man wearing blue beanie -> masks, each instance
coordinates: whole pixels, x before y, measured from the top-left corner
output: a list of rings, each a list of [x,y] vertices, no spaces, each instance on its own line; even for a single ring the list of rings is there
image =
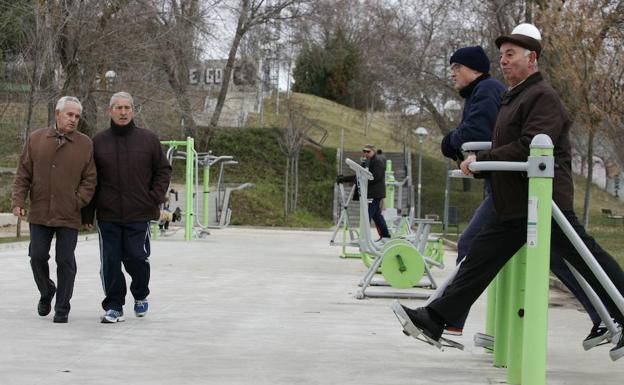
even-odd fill
[[[501,96],[506,88],[501,82],[489,75],[490,65],[489,59],[481,46],[471,46],[458,49],[450,58],[451,77],[454,87],[465,100],[462,119],[459,125],[445,136],[441,145],[442,154],[447,157],[457,161],[463,160],[461,149],[462,144],[469,142],[491,141],[493,129],[500,106]],[[458,250],[457,263],[461,261],[466,255],[473,238],[479,231],[487,219],[494,211],[489,179],[484,179],[484,199],[473,215],[468,225],[464,230],[458,241]],[[446,325],[445,333],[452,335],[461,335],[465,321],[465,316],[462,321],[453,325]]]

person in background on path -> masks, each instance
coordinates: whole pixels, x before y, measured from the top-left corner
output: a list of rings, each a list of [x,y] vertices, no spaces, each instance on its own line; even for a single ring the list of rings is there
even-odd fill
[[[150,221],[160,219],[160,204],[165,202],[172,169],[164,154],[158,136],[152,132],[134,125],[134,104],[132,96],[125,92],[118,92],[111,97],[108,111],[111,118],[110,128],[98,133],[93,139],[94,147],[94,157],[98,173],[98,186],[92,204],[85,213],[85,223],[92,223],[95,214],[100,238],[101,262],[101,274],[105,295],[102,305],[105,313],[101,318],[101,323],[116,323],[124,320],[123,308],[127,291],[122,265],[131,278],[130,290],[134,298],[134,312],[137,317],[143,317],[147,313],[150,275]]]
[[[89,203],[95,191],[96,179],[96,169],[93,159],[93,143],[89,137],[77,131],[82,111],[82,105],[76,97],[64,96],[58,100],[55,110],[55,124],[49,127],[36,130],[29,136],[22,152],[17,169],[12,195],[12,213],[22,219],[26,214],[25,196],[29,195],[30,207],[28,218],[30,233],[29,256],[35,282],[40,293],[37,311],[40,316],[47,316],[51,311],[52,300],[56,294],[53,323],[67,323],[77,269],[75,255],[78,234],[81,224],[81,208]],[[57,267],[57,287],[50,278],[49,268],[50,248],[53,237],[56,237],[55,256]]]

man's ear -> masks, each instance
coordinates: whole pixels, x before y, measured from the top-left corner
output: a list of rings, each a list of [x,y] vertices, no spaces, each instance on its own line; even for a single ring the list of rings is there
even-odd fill
[[[529,57],[529,61],[532,65],[533,64],[537,61],[537,53],[534,51],[530,51]]]

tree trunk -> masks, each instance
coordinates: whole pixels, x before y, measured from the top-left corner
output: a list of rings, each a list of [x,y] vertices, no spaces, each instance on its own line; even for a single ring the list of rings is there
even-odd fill
[[[588,139],[587,158],[587,170],[586,189],[584,198],[583,217],[582,221],[584,226],[587,227],[589,223],[589,214],[590,202],[591,190],[593,175],[593,152],[594,132],[590,130]]]
[[[237,51],[241,40],[247,30],[248,4],[248,0],[243,0],[241,6],[237,27],[234,39],[230,48],[227,62],[224,69],[223,80],[218,97],[217,102],[208,130],[204,134],[205,138],[209,137],[212,131],[217,127],[222,110],[224,105],[228,90],[231,76],[235,62]]]
[[[187,95],[185,91],[181,88],[174,89],[179,109],[179,113],[180,117],[184,120],[184,129],[185,137],[191,137],[195,138],[197,134],[197,127],[194,118],[193,119],[191,104]],[[206,143],[199,143],[201,149],[206,146]],[[173,87],[173,84],[170,85]]]
[[[30,132],[32,123],[32,118],[38,81],[37,81],[40,63],[39,56],[41,46],[40,42],[41,38],[40,29],[40,17],[39,6],[35,6],[35,41],[34,43],[35,47],[33,57],[33,68],[31,73],[30,88],[28,95],[28,100],[26,126],[21,134],[20,132],[20,139],[25,142]]]
[[[30,88],[28,96],[27,117],[26,121],[26,125],[22,133],[20,133],[20,139],[25,142],[30,132],[32,123],[32,118],[34,106],[35,93],[37,88],[37,75],[39,64],[39,57],[38,53],[35,53],[31,80]]]
[[[294,171],[294,183],[295,181],[294,188],[294,194],[293,211],[297,211],[298,201],[298,195],[299,179],[299,175],[298,171],[299,171],[298,167],[299,153],[297,153],[295,158]]]
[[[287,155],[286,158],[286,174],[284,177],[284,219],[285,221],[288,216],[288,200],[289,196],[288,189],[288,178],[290,167],[290,159]]]

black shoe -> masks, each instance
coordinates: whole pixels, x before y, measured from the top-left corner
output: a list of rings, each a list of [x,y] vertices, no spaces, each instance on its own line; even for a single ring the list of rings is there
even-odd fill
[[[615,361],[624,356],[624,330],[623,328],[620,332],[620,336],[618,342],[615,347],[610,350],[610,356],[613,361]]]
[[[601,344],[605,340],[607,339],[608,335],[608,329],[601,323],[597,323],[593,325],[593,326],[589,334],[583,342],[583,349],[588,350]]]
[[[55,323],[68,323],[68,314],[56,313],[55,314],[52,321]]]
[[[43,317],[43,316],[47,316],[51,311],[51,299],[49,300],[40,299],[37,308],[38,314]]]
[[[413,336],[418,335],[421,330],[423,334],[435,341],[439,341],[443,331],[444,325],[436,320],[430,311],[426,308],[418,308],[413,310],[402,305],[397,301],[393,301],[391,307],[395,313],[400,319],[405,332]]]
[[[49,297],[43,298],[45,297],[41,297],[38,303],[37,310],[39,315],[42,316],[47,316],[51,311],[51,303],[54,296],[56,292],[56,288],[54,288],[52,293]]]

